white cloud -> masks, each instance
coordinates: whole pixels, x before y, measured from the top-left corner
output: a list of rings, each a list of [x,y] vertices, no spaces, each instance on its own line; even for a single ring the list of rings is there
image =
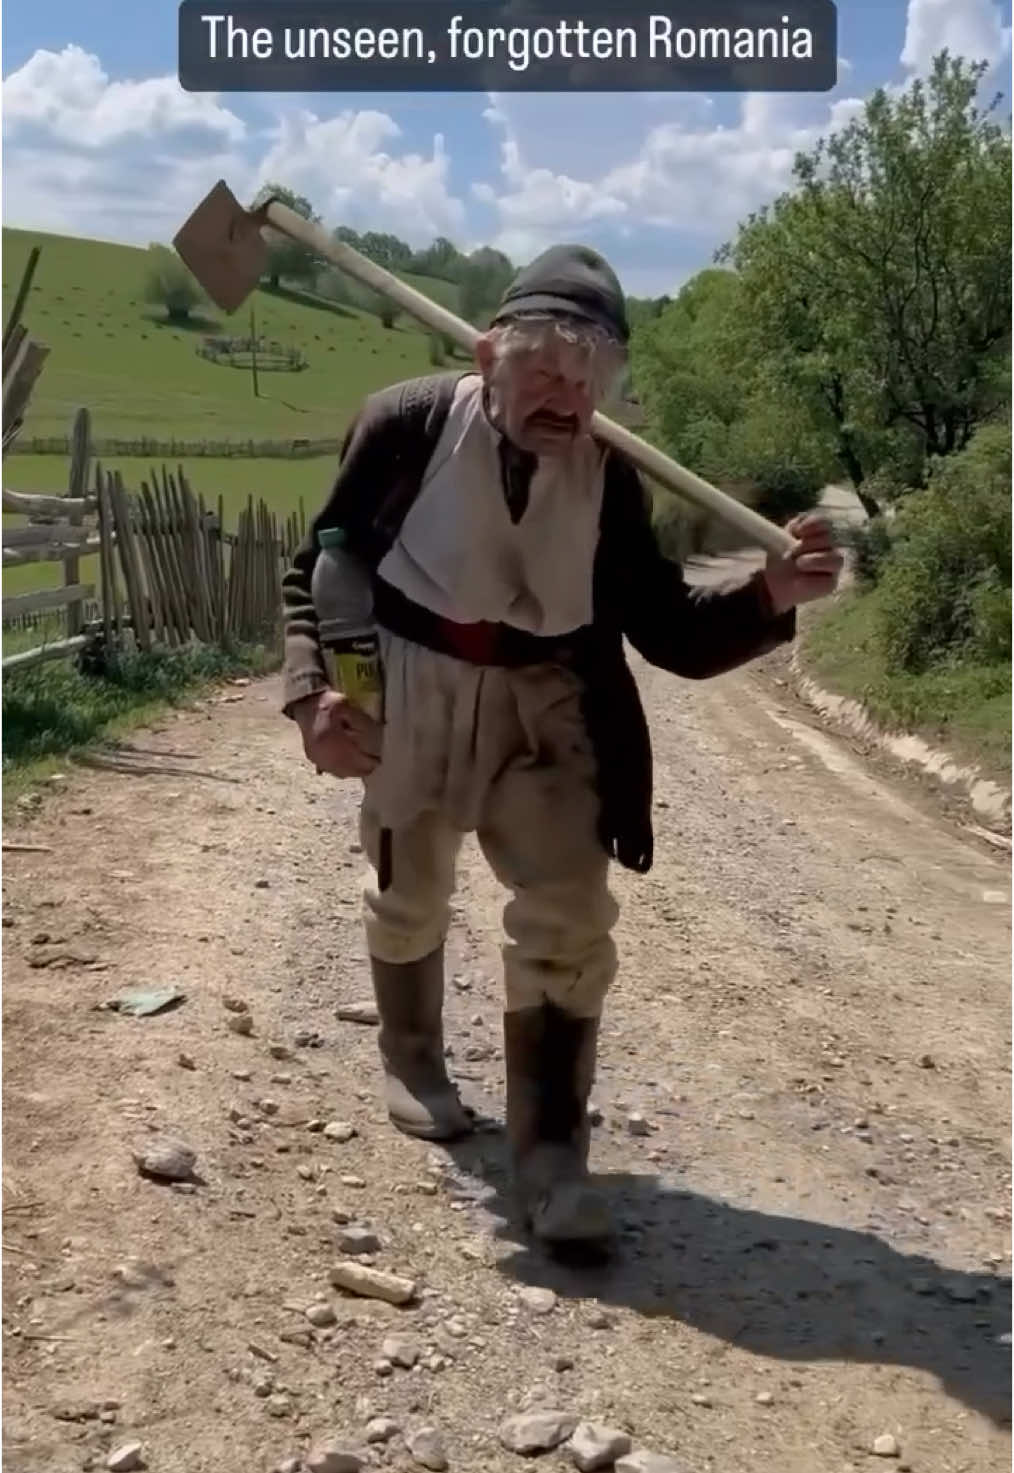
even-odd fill
[[[494,211],[497,246],[522,259],[565,236],[612,227],[621,240],[632,227],[651,227],[697,241],[697,258],[721,242],[739,220],[789,186],[795,153],[812,146],[819,136],[843,125],[862,105],[859,99],[824,100],[789,94],[746,94],[738,100],[738,112],[727,122],[716,121],[706,99],[671,98],[668,119],[658,122],[658,98],[650,109],[625,111],[619,126],[612,112],[610,147],[604,152],[586,142],[603,126],[601,101],[593,97],[569,98],[568,136],[579,141],[581,156],[596,163],[593,170],[534,165],[529,158],[557,150],[546,142],[544,100],[534,106],[521,96],[497,97],[486,118],[503,132],[500,183],[476,188],[476,196]]]
[[[952,55],[996,65],[1010,50],[1012,30],[1004,25],[1002,10],[990,0],[909,0],[907,14],[905,39],[901,56],[902,65],[911,73],[924,74],[929,71],[933,57],[946,48]]]
[[[238,116],[221,106],[214,95],[185,93],[173,76],[160,77],[134,82],[111,82],[96,57],[71,44],[59,53],[39,49],[24,65],[5,80],[3,90],[4,131],[13,141],[36,130],[46,133],[51,140],[75,149],[98,150],[126,141],[174,135],[178,146],[206,147],[239,144],[246,130]]]
[[[169,239],[196,203],[218,178],[225,177],[239,198],[249,200],[262,182],[275,177],[312,198],[325,219],[392,229],[420,244],[440,233],[460,233],[464,220],[463,205],[449,194],[447,157],[439,135],[428,154],[397,150],[402,131],[388,114],[363,109],[323,119],[305,111],[278,112],[269,132],[256,131],[212,94],[187,94],[174,76],[112,82],[96,57],[74,45],[57,52],[40,50],[3,82],[4,218],[11,224],[139,243]]]
[[[451,195],[448,182],[449,162],[441,135],[435,135],[429,156],[416,152],[395,154],[388,149],[402,136],[400,126],[387,114],[366,109],[323,119],[304,111],[280,116],[274,140],[258,167],[262,179],[282,179],[287,186],[311,199],[325,220],[395,232],[413,245],[428,243],[436,235],[460,236],[465,224],[463,203]]]

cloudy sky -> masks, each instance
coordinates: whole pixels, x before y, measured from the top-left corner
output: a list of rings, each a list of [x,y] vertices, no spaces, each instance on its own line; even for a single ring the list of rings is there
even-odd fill
[[[842,120],[879,84],[903,84],[943,48],[991,63],[997,90],[1010,91],[1010,5],[990,0],[839,0],[839,84],[832,93],[799,95],[545,95],[187,94],[176,81],[177,7],[167,0],[8,0],[4,8],[3,207],[5,224],[141,244],[168,239],[209,186],[222,176],[244,200],[268,177],[309,196],[326,222],[393,231],[416,246],[445,234],[463,248],[492,242],[520,262],[555,240],[581,240],[607,253],[632,293],[668,292],[707,261],[740,218],[786,185],[794,152]]]

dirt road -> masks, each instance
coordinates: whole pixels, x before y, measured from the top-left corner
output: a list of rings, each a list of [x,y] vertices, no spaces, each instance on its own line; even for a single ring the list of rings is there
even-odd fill
[[[897,1466],[918,1473],[996,1473],[1010,1466],[1009,866],[909,793],[874,775],[758,670],[694,687],[640,669],[657,750],[657,864],[645,880],[617,872],[623,969],[604,1027],[593,1155],[621,1205],[624,1257],[609,1271],[564,1270],[540,1260],[506,1223],[502,1137],[494,1128],[450,1152],[396,1136],[380,1111],[374,1028],[335,1017],[369,992],[358,914],[354,789],[316,778],[300,760],[273,681],[237,688],[134,742],[178,757],[145,759],[235,780],[72,770],[16,835],[54,850],[5,856],[4,1468],[29,1473],[105,1468],[109,1453],[136,1439],[151,1473],[268,1473],[324,1438],[342,1439],[388,1469],[440,1466],[415,1436],[435,1427],[455,1473],[513,1473],[527,1464],[497,1440],[505,1416],[537,1405],[616,1426],[688,1473],[837,1473]],[[469,844],[449,954],[448,1039],[466,1096],[498,1119],[502,1106],[498,963],[500,893]],[[376,1232],[375,1265],[413,1278],[419,1293],[406,1308],[344,1296],[328,1287],[344,1218]],[[165,1135],[180,1136],[197,1152],[199,1183],[182,1190],[142,1178],[131,1157]],[[187,994],[177,1009],[143,1020],[96,1007],[129,988],[173,985]],[[225,996],[249,1005],[253,1034],[232,1032]],[[337,1323],[313,1326],[304,1311],[324,1298]],[[572,1467],[561,1449],[538,1466]]]

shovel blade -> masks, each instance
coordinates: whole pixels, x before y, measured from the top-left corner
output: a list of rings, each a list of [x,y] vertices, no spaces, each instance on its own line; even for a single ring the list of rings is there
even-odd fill
[[[227,314],[236,311],[253,291],[264,274],[267,262],[267,246],[261,234],[259,220],[241,205],[224,181],[220,180],[195,209],[173,239],[174,248],[215,305]]]

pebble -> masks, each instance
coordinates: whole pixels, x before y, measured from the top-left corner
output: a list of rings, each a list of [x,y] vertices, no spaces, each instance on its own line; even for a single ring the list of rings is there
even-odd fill
[[[331,1121],[324,1126],[323,1134],[327,1139],[342,1143],[346,1143],[357,1135],[356,1129],[351,1123],[339,1121]]]
[[[900,1447],[895,1437],[889,1433],[878,1435],[873,1441],[871,1451],[876,1457],[892,1458],[900,1456]]]
[[[242,1014],[248,1012],[249,1008],[246,1002],[231,996],[226,995],[222,997],[222,1002],[225,1009],[230,1012],[236,1014]]]
[[[332,1305],[322,1302],[318,1302],[311,1305],[304,1311],[306,1319],[316,1328],[323,1328],[334,1326],[337,1322],[337,1315]]]
[[[687,1465],[669,1456],[642,1449],[638,1449],[616,1461],[614,1473],[689,1473]]]
[[[520,1289],[519,1298],[526,1308],[539,1315],[547,1314],[553,1310],[557,1302],[557,1295],[552,1289],[532,1286]]]
[[[420,1466],[435,1473],[443,1473],[449,1466],[443,1440],[439,1431],[435,1427],[427,1425],[410,1432],[406,1437],[406,1444],[414,1461]]]
[[[559,1410],[541,1410],[512,1415],[500,1426],[499,1437],[502,1445],[510,1451],[526,1456],[553,1450],[568,1440],[576,1429],[578,1418],[573,1415]]]
[[[246,1068],[242,1068],[231,1071],[232,1078],[241,1082],[249,1082],[252,1077],[251,1071]]]
[[[145,1151],[134,1153],[134,1159],[139,1171],[143,1174],[171,1181],[189,1181],[192,1177],[197,1158],[194,1150],[179,1140],[165,1140],[152,1146]]]
[[[277,1418],[283,1418],[288,1416],[292,1410],[292,1403],[290,1398],[283,1394],[276,1394],[269,1397],[267,1401],[267,1409],[270,1415]]]
[[[315,1446],[304,1458],[306,1473],[359,1473],[367,1465],[362,1455],[352,1449],[333,1444]]]
[[[638,1112],[633,1112],[627,1116],[627,1131],[631,1136],[640,1137],[648,1136],[651,1131],[651,1126],[644,1116]]]
[[[112,1473],[129,1473],[133,1470],[141,1469],[144,1465],[142,1458],[142,1444],[138,1442],[133,1442],[122,1445],[111,1453],[107,1459],[106,1468]]]
[[[332,1286],[363,1297],[378,1299],[397,1305],[408,1303],[415,1297],[417,1290],[415,1282],[406,1278],[351,1261],[337,1264],[331,1269],[329,1277]]]
[[[406,1369],[412,1369],[419,1359],[422,1352],[420,1345],[409,1337],[396,1335],[386,1338],[383,1342],[381,1348],[381,1356],[393,1365]]]
[[[275,1468],[274,1473],[300,1473],[301,1464],[299,1459],[295,1457],[284,1458]]]
[[[611,1328],[613,1323],[612,1317],[604,1310],[600,1308],[590,1310],[587,1316],[587,1323],[590,1328],[597,1330],[605,1330]]]
[[[366,1002],[361,1002],[341,1005],[337,1008],[337,1017],[339,1021],[350,1022],[370,1026],[378,1024],[379,1018],[376,1005]]]
[[[556,1373],[563,1373],[572,1370],[575,1364],[574,1360],[570,1356],[564,1355],[556,1355],[553,1360],[553,1368]]]
[[[706,1408],[710,1408],[713,1404],[711,1398],[705,1394],[701,1393],[696,1393],[691,1396],[691,1401],[694,1405]]]
[[[196,1063],[192,1056],[187,1053],[181,1051],[177,1057],[177,1063],[179,1067],[192,1071],[196,1069]]]
[[[631,1451],[632,1439],[623,1431],[586,1420],[577,1426],[566,1448],[576,1468],[582,1473],[597,1473],[597,1470],[612,1468],[616,1459]]]
[[[771,1406],[774,1402],[774,1395],[769,1391],[761,1391],[756,1394],[755,1400],[759,1405],[766,1406]]]
[[[253,1017],[248,1013],[230,1013],[226,1025],[237,1035],[247,1036],[253,1033]]]
[[[269,1044],[269,1053],[271,1057],[279,1061],[284,1061],[292,1058],[292,1050],[286,1045],[279,1042],[274,1042]]]
[[[381,1250],[381,1242],[377,1235],[369,1229],[354,1226],[346,1228],[337,1235],[337,1246],[342,1253],[353,1255],[375,1254]]]
[[[400,1430],[399,1424],[391,1418],[382,1416],[373,1418],[367,1423],[365,1431],[366,1441],[371,1444],[386,1443],[398,1434]]]

